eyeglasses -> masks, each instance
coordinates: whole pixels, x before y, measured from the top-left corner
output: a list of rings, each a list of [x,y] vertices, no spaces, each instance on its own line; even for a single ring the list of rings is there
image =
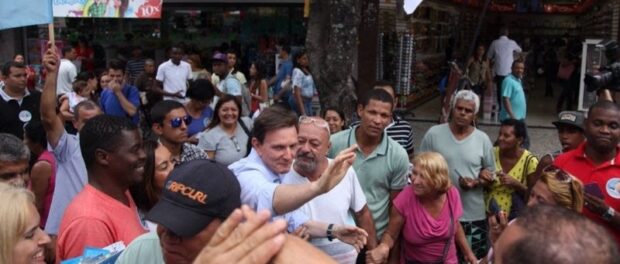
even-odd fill
[[[561,182],[564,183],[569,183],[571,182],[573,177],[567,173],[563,170],[553,165],[550,165],[543,169],[544,174],[545,173],[552,173],[554,174],[556,179]]]
[[[313,124],[318,127],[320,128],[324,128],[327,130],[328,134],[332,134],[330,132],[329,125],[325,120],[314,117],[304,116],[300,116],[299,120],[299,124]]]
[[[233,136],[230,138],[233,143],[234,144],[237,151],[238,152],[242,151],[241,150],[239,143],[236,137],[234,136]]]
[[[188,126],[191,124],[192,120],[193,120],[191,116],[187,115],[185,115],[187,116],[174,118],[170,120],[170,124],[172,128],[176,128],[180,127],[183,122]]]

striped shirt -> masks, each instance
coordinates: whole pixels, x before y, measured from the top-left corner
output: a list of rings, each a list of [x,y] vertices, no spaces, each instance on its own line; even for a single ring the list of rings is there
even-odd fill
[[[125,72],[127,76],[128,82],[129,83],[133,84],[135,80],[144,70],[145,59],[130,59],[127,63]]]
[[[398,143],[406,150],[408,155],[412,155],[414,153],[414,149],[413,130],[411,126],[408,121],[404,120],[395,114],[393,116],[393,120],[385,129],[388,136]],[[355,121],[349,126],[352,127],[360,125],[360,121]]]

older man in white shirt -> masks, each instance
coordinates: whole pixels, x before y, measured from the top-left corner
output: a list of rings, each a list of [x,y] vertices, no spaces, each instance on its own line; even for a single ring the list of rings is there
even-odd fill
[[[492,42],[489,48],[487,56],[489,59],[493,61],[493,68],[495,76],[494,80],[497,88],[497,97],[498,107],[501,107],[501,85],[504,78],[511,73],[512,64],[515,58],[515,53],[523,52],[521,48],[515,41],[508,38],[509,30],[505,27],[500,30],[500,37]]]

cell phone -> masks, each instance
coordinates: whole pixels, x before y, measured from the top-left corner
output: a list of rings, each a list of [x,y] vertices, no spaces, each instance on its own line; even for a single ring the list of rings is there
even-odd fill
[[[498,215],[501,210],[497,202],[494,198],[491,198],[489,202],[488,211],[493,215]]]
[[[589,183],[591,184],[586,184],[584,187],[584,192],[601,199],[604,199],[604,195],[601,190],[597,183]]]

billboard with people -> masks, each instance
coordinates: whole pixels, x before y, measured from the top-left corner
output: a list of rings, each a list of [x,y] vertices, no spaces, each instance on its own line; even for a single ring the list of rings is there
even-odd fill
[[[90,17],[113,18],[140,18],[157,19],[161,18],[162,4],[162,0],[53,0],[53,13],[55,17]]]

